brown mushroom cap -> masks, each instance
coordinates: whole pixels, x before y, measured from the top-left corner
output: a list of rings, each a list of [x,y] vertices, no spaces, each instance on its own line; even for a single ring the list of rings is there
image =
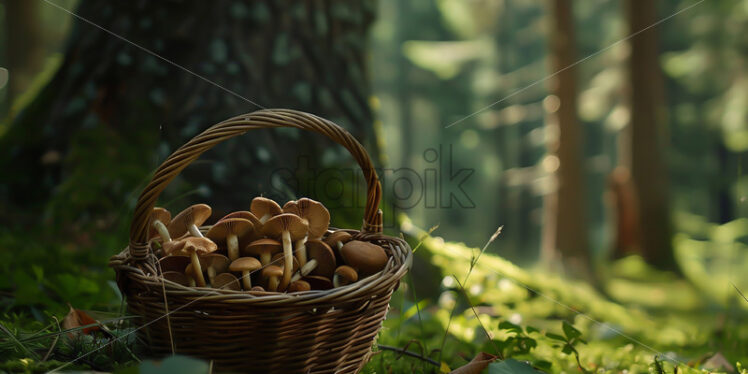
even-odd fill
[[[347,265],[343,265],[336,268],[335,273],[335,277],[332,283],[336,283],[337,279],[341,279],[345,280],[339,284],[341,285],[346,285],[358,281],[358,275],[356,271],[351,267]]]
[[[330,220],[330,215],[328,210],[320,202],[307,198],[302,198],[294,202],[289,202],[284,205],[283,210],[286,213],[292,213],[302,218],[308,224],[308,236],[313,239],[321,238],[326,232],[329,226]]]
[[[336,261],[335,256],[331,248],[325,243],[319,240],[309,240],[306,244],[309,259],[314,259],[316,262],[316,266],[308,275],[316,275],[323,276],[329,279],[333,276],[336,266]]]
[[[188,232],[191,225],[200,226],[210,217],[212,211],[209,205],[203,204],[195,204],[180,212],[171,222],[168,226],[169,234],[174,238],[179,237]]]
[[[162,277],[165,279],[184,286],[190,286],[190,281],[187,275],[184,274],[180,271],[167,271],[162,274]]]
[[[262,226],[259,220],[255,215],[248,211],[237,211],[230,213],[218,220],[220,222],[227,219],[234,218],[240,218],[249,220],[253,224],[256,229]]]
[[[262,264],[256,258],[252,257],[240,257],[232,262],[229,266],[229,270],[233,272],[242,272],[247,271],[251,272],[262,268]]]
[[[350,233],[340,230],[339,230],[332,233],[325,238],[324,241],[327,244],[332,248],[336,248],[338,241],[344,244],[352,239],[352,235]]]
[[[216,276],[212,285],[215,288],[238,291],[241,290],[241,286],[237,277],[230,273],[221,273]]]
[[[230,218],[224,219],[212,226],[205,236],[217,243],[226,243],[226,238],[230,235],[234,235],[240,238],[253,233],[254,226],[250,220],[239,218]]]
[[[217,246],[214,242],[207,238],[201,237],[186,237],[179,240],[185,244],[180,248],[175,249],[172,251],[172,255],[176,255],[187,256],[191,255],[191,251],[193,251],[199,256],[200,256],[217,251]]]
[[[277,289],[279,281],[279,278],[283,276],[283,269],[277,266],[273,265],[267,265],[262,271],[262,278],[268,280],[268,286],[266,289],[270,291],[275,292]]]
[[[261,222],[266,222],[269,217],[272,217],[282,213],[281,207],[274,201],[270,199],[263,197],[255,197],[252,201],[250,207],[250,212],[260,219]],[[268,216],[268,217],[263,219],[262,218]]]
[[[241,250],[241,254],[244,256],[263,256],[263,254],[267,254],[267,258],[271,258],[272,254],[277,253],[282,251],[282,245],[279,241],[272,239],[265,238],[263,239],[259,239],[250,243]]]
[[[167,210],[163,208],[159,207],[154,207],[152,211],[150,216],[149,227],[149,231],[148,240],[159,236],[158,230],[153,226],[153,222],[157,220],[161,222],[164,226],[168,226],[171,221],[171,213]]]
[[[162,273],[171,272],[183,272],[186,267],[190,262],[190,256],[167,256],[159,259],[159,265],[161,269]]]
[[[201,265],[202,269],[212,268],[216,274],[226,272],[231,262],[229,258],[223,255],[215,253],[209,253],[204,255],[199,258]]]
[[[275,216],[266,222],[263,227],[263,234],[269,237],[276,238],[281,238],[283,231],[289,231],[292,241],[296,241],[306,236],[307,234],[308,227],[299,216],[287,213],[283,213]]]
[[[345,263],[358,271],[362,277],[374,274],[384,269],[387,263],[388,258],[383,248],[377,245],[367,242],[352,240],[344,245],[340,252]]]
[[[257,292],[265,292],[265,290],[262,286],[256,285],[251,288],[250,291]]]
[[[302,292],[311,290],[311,287],[309,283],[303,280],[298,280],[290,283],[288,288],[288,292]]]
[[[332,289],[333,287],[332,281],[328,278],[320,276],[308,276],[303,278],[303,280],[307,281],[310,285],[312,289],[317,290],[325,290]]]

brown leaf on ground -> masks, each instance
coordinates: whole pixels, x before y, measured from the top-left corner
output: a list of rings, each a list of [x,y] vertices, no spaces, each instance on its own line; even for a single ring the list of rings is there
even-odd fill
[[[68,336],[72,338],[81,332],[84,334],[90,334],[95,331],[101,331],[100,323],[83,311],[73,308],[69,303],[68,305],[70,309],[68,313],[64,318],[62,322],[62,328],[65,330],[77,328],[88,325],[97,324],[97,326],[91,326],[79,330],[68,332]]]
[[[725,371],[729,373],[735,372],[735,368],[731,364],[722,354],[718,352],[706,361],[702,366],[703,369],[719,371]]]
[[[479,374],[488,367],[488,365],[495,361],[498,357],[494,355],[484,352],[480,352],[467,364],[452,371],[451,374]]]

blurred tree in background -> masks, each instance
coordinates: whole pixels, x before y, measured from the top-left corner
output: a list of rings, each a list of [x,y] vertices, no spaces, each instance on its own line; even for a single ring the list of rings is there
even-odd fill
[[[375,16],[373,1],[314,3],[279,3],[271,1],[227,1],[219,4],[139,1],[120,3],[81,1],[76,11],[81,18],[74,24],[61,63],[51,79],[7,126],[0,141],[2,174],[0,181],[4,220],[18,220],[20,210],[31,213],[26,216],[35,220],[43,210],[54,225],[100,223],[99,228],[106,228],[125,203],[131,203],[148,175],[170,152],[210,125],[235,115],[258,110],[259,106],[292,108],[312,112],[334,121],[351,131],[377,157],[373,134],[366,56],[368,30]],[[329,167],[349,167],[354,165],[345,150],[320,136],[308,136],[295,129],[257,130],[218,147],[187,171],[165,202],[187,192],[190,201],[210,201],[218,215],[240,206],[248,207],[251,198],[262,193],[284,201],[298,195],[316,195],[286,173],[287,181],[277,180],[279,167],[308,174]],[[35,6],[12,0],[7,8],[9,48],[22,48],[34,34],[19,32],[16,23],[32,19]],[[14,58],[10,60],[12,81],[16,81]],[[10,49],[7,54],[20,58],[31,58]],[[298,165],[302,155],[307,165]],[[189,204],[181,201],[175,209]]]

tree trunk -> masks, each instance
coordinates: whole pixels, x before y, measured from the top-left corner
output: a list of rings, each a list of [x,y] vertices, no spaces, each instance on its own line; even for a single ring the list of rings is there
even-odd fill
[[[664,139],[664,88],[660,68],[656,28],[652,28],[631,38],[631,55],[629,61],[629,93],[631,119],[624,138],[624,151],[622,163],[630,169],[636,194],[640,203],[638,211],[643,255],[648,263],[662,269],[677,269],[672,250],[668,195],[668,173],[664,158],[666,146]],[[646,1],[624,0],[627,11],[629,35],[639,31],[656,23],[656,2]]]
[[[168,154],[207,127],[235,115],[261,109],[240,96],[268,108],[292,108],[310,112],[332,120],[347,129],[366,146],[374,159],[378,156],[368,101],[370,93],[366,65],[367,34],[374,17],[374,1],[281,2],[269,1],[193,2],[158,1],[103,2],[82,0],[76,14],[175,63],[169,63],[83,21],[76,19],[61,68],[35,100],[17,117],[0,145],[5,150],[0,157],[0,199],[36,213],[51,208],[53,217],[78,220],[83,214],[123,211],[122,201],[132,201],[152,171]],[[320,180],[318,173],[327,167],[356,167],[343,148],[319,135],[303,133],[295,129],[254,130],[207,153],[173,183],[171,198],[192,192],[190,200],[211,202],[217,214],[233,209],[247,209],[252,197],[262,194],[284,201],[295,193],[325,200],[335,197]],[[349,209],[361,204],[353,198],[337,205]],[[185,207],[190,201],[176,200],[175,208]],[[178,64],[196,74],[189,73],[173,65]]]
[[[542,254],[544,263],[548,263],[558,259],[569,273],[582,278],[591,278],[585,215],[583,157],[582,129],[576,115],[576,84],[575,69],[569,66],[575,62],[576,53],[571,0],[554,0],[552,6],[553,24],[550,31],[551,69],[556,74],[551,81],[551,95],[546,100],[546,107],[548,114],[547,130],[552,138],[557,135],[548,145],[548,155],[543,163],[543,167],[555,175],[555,191],[546,196],[545,205],[546,218],[545,222]]]
[[[11,99],[16,97],[32,82],[34,75],[38,72],[42,62],[43,51],[40,34],[40,22],[38,18],[40,2],[23,0],[8,0],[4,2],[6,9],[6,26],[7,50],[9,77],[9,91]]]

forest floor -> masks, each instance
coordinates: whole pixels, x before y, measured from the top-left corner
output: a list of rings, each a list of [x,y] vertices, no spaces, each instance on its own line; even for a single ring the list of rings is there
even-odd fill
[[[520,268],[496,255],[430,235],[412,226],[405,218],[401,229],[410,237],[417,260],[434,267],[436,284],[413,283],[413,276],[407,276],[393,296],[389,314],[364,373],[447,372],[465,365],[482,351],[488,373],[526,373],[549,372],[644,373],[733,372],[747,374],[748,354],[748,302],[734,283],[720,279],[693,279],[698,272],[690,269],[683,278],[648,268],[639,258],[632,257],[607,265],[603,285],[597,289],[586,283],[572,281],[535,269]],[[0,372],[44,372],[64,366],[64,370],[135,373],[176,371],[196,373],[208,371],[208,363],[179,356],[157,364],[146,359],[131,333],[137,326],[134,319],[125,315],[121,297],[113,279],[113,272],[101,264],[118,244],[114,238],[96,236],[79,240],[100,245],[85,251],[29,237],[20,238],[9,229],[0,229],[0,269],[5,276],[0,278]],[[71,305],[107,327],[107,332],[89,331],[83,325],[68,331],[62,327]],[[500,236],[492,246],[500,249]],[[83,355],[74,364],[65,363]],[[405,348],[408,355],[394,351]]]

